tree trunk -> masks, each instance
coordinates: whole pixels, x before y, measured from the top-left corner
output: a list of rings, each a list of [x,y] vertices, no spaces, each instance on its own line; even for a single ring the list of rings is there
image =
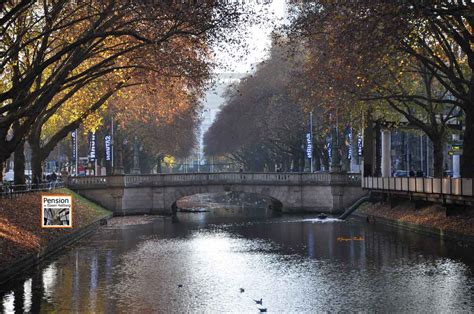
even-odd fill
[[[37,184],[42,182],[42,163],[43,159],[41,155],[41,149],[39,141],[39,138],[33,137],[29,137],[29,142],[31,150],[31,158],[32,178],[32,182],[33,184]]]
[[[158,173],[162,173],[162,164],[163,158],[161,155],[158,159],[157,166],[157,171]]]
[[[329,170],[329,154],[327,149],[323,149],[321,153],[322,157],[322,163],[324,167],[324,170],[327,171]]]
[[[442,178],[443,176],[444,153],[444,145],[442,137],[437,136],[439,137],[430,138],[433,144],[433,159],[434,175],[432,175],[436,178]]]
[[[298,154],[294,154],[293,157],[293,167],[292,171],[295,172],[299,172],[300,168],[300,160],[298,156],[296,155]]]
[[[0,181],[0,185],[3,181],[3,177],[4,173],[3,174],[4,168],[4,162],[0,161],[0,174],[1,176]]]
[[[379,121],[377,121],[375,125],[374,131],[375,135],[375,163],[374,176],[379,177],[382,175],[381,169],[382,159],[382,147],[381,126]]]
[[[474,117],[474,110],[465,111],[466,116],[465,120],[465,124],[466,122],[463,140],[463,154],[461,157],[461,167],[460,171],[462,177],[469,178],[474,178]]]
[[[24,143],[26,142],[22,141],[16,148],[14,152],[14,184],[17,185],[23,185],[26,183],[25,180],[25,164]]]
[[[375,162],[374,145],[375,147],[374,138],[374,128],[373,121],[371,120],[369,115],[367,127],[365,128],[363,136],[364,136],[363,141],[363,173],[364,177],[374,176],[374,166]]]
[[[342,156],[341,161],[342,159],[342,170],[345,172],[349,172],[350,170],[350,158],[349,160],[348,155],[349,147],[343,143],[345,142],[344,140],[341,146]]]
[[[9,149],[8,145],[8,141],[6,140],[8,132],[9,129],[7,128],[0,127],[0,162],[2,165],[2,172],[3,170],[3,164],[7,161],[11,154],[11,152]],[[3,178],[2,176],[2,180],[3,182]],[[3,176],[3,171],[2,174]]]
[[[305,168],[305,161],[306,157],[303,151],[300,155],[300,172],[304,172],[305,171],[304,166]]]

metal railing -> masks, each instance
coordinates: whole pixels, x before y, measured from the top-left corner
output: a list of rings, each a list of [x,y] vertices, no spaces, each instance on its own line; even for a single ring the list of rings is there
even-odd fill
[[[360,185],[360,174],[344,173],[257,173],[237,172],[221,173],[192,173],[141,175],[129,175],[113,176],[91,177],[72,177],[68,178],[67,186],[79,188],[83,187],[98,188],[107,186],[124,187],[130,186],[149,185],[161,186],[168,185],[208,184],[287,184],[292,185],[317,184],[326,185],[335,184]]]
[[[65,186],[64,182],[60,181],[56,181],[52,182],[49,182],[37,184],[29,184],[17,185],[5,183],[0,183],[0,198],[14,198],[20,195],[44,191],[49,191],[53,189],[59,188],[63,188]]]
[[[439,194],[456,196],[473,197],[474,193],[473,178],[420,178],[416,177],[412,178],[400,177],[364,177],[362,180],[362,187],[365,189],[388,191],[394,191],[420,193],[431,194]]]

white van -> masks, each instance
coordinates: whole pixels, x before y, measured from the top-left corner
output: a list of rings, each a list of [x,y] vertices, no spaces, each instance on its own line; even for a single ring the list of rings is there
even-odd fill
[[[3,181],[12,182],[14,181],[14,173],[13,169],[8,170],[10,171],[5,172],[4,176],[3,177]]]
[[[13,182],[14,180],[14,170],[11,168],[9,171],[5,172],[4,176],[3,177],[3,181],[9,182]],[[31,170],[25,170],[24,175],[25,173],[25,177],[26,183],[30,183],[31,182],[32,172]]]

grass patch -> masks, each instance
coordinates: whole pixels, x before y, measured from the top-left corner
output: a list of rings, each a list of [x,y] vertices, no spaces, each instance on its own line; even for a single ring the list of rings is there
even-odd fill
[[[71,190],[66,188],[60,188],[53,191],[58,193],[72,195],[74,204],[79,204],[81,207],[91,211],[95,211],[96,217],[103,217],[113,213],[112,212],[93,202],[85,198]]]

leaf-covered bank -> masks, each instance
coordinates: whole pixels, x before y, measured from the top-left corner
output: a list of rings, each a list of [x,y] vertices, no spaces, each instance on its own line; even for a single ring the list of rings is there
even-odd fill
[[[36,193],[26,194],[13,199],[0,199],[0,269],[20,258],[28,254],[35,253],[46,247],[50,241],[72,233],[100,218],[110,214],[110,212],[95,204],[85,199],[68,189],[58,189],[50,192],[57,194],[68,194],[73,196],[73,228],[46,229],[41,227],[41,201],[40,197],[41,193]]]
[[[418,225],[426,227],[439,229],[445,231],[460,234],[474,236],[474,209],[468,208],[459,209],[455,211],[447,212],[445,208],[437,204],[426,205],[415,208],[414,204],[408,201],[403,201],[391,208],[390,204],[383,204],[379,203],[362,206],[358,211],[359,213],[376,217],[381,217],[386,219]]]

